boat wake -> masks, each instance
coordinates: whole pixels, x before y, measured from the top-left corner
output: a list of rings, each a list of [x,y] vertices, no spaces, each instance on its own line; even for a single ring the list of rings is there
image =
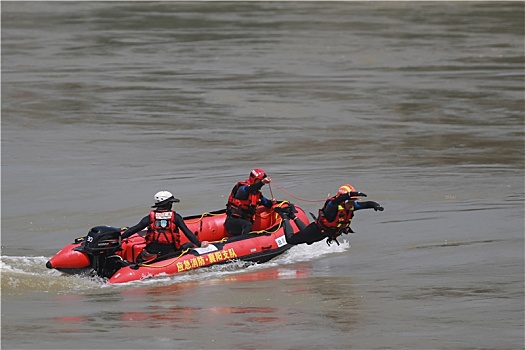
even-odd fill
[[[45,292],[68,293],[96,289],[101,287],[108,288],[120,288],[115,285],[106,285],[102,278],[83,275],[67,275],[52,269],[47,269],[45,265],[49,257],[39,256],[35,257],[17,256],[0,256],[1,290],[4,295],[16,295],[33,292]],[[215,279],[228,278],[235,275],[258,271],[263,271],[271,268],[282,267],[278,276],[268,278],[287,278],[287,276],[296,276],[293,272],[293,264],[317,260],[325,256],[344,252],[350,250],[350,243],[343,239],[340,246],[333,244],[329,246],[323,241],[308,245],[299,245],[293,247],[281,255],[265,263],[260,264],[241,261],[234,261],[190,271],[186,273],[173,276],[161,275],[155,278],[126,283],[120,286],[138,285],[142,286],[152,284],[157,285],[211,280]]]

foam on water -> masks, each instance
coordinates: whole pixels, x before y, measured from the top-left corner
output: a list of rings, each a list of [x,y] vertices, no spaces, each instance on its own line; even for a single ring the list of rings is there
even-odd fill
[[[48,258],[41,256],[34,257],[20,256],[0,256],[0,273],[2,277],[2,293],[5,295],[15,295],[33,292],[64,292],[77,291],[97,287],[103,283],[100,279],[93,278],[89,278],[85,276],[79,276],[67,275],[53,269],[47,269],[45,266]]]

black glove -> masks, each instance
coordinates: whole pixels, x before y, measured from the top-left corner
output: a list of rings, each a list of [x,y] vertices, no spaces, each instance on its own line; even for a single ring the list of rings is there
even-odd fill
[[[375,211],[383,211],[384,209],[380,204],[376,203],[375,203],[373,208],[374,208]]]
[[[359,196],[362,197],[366,197],[368,196],[364,193],[360,192],[350,192],[349,195],[351,197],[355,197]]]
[[[329,246],[335,241],[339,247],[340,244],[337,239],[337,237],[331,238],[333,237],[328,237],[326,241],[327,245]]]

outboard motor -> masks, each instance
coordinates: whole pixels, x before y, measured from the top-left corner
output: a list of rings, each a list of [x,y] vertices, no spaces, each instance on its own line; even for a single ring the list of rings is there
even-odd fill
[[[114,253],[121,250],[120,241],[121,229],[119,228],[108,226],[98,226],[91,228],[78,250],[92,256],[92,267],[98,276],[110,278],[116,271],[122,267],[122,258]]]

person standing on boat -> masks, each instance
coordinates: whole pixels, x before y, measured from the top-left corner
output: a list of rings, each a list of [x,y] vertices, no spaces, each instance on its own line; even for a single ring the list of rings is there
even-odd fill
[[[229,196],[226,208],[227,217],[225,221],[225,227],[228,232],[236,236],[247,234],[251,232],[257,206],[260,204],[270,209],[277,201],[273,198],[270,200],[264,197],[261,191],[262,186],[271,182],[271,180],[261,168],[256,168],[251,171],[247,180],[242,182],[238,182],[233,188]]]
[[[172,210],[172,204],[180,202],[180,200],[174,197],[170,191],[159,191],[154,196],[155,204],[152,206],[153,210],[136,225],[127,229],[123,232],[121,237],[125,239],[142,230],[147,228],[146,241],[146,246],[137,259],[137,262],[144,262],[153,260],[160,256],[176,252],[188,247],[193,243],[194,246],[201,247],[206,247],[209,243],[206,241],[200,242],[196,236],[191,232],[185,223],[181,215]],[[180,246],[180,230],[192,242],[184,244],[185,248]]]
[[[349,184],[345,184],[339,188],[338,192],[335,197],[328,198],[323,206],[319,211],[318,218],[308,226],[295,216],[295,210],[293,204],[286,208],[273,208],[283,218],[283,222],[287,243],[295,245],[305,243],[309,245],[327,238],[327,244],[329,245],[334,241],[339,245],[337,237],[344,233],[353,233],[350,226],[355,211],[363,209],[373,209],[376,211],[383,211],[384,209],[381,205],[373,201],[357,202],[358,196],[365,197],[368,195],[355,191],[354,187]],[[289,219],[294,220],[300,231],[294,234]]]

